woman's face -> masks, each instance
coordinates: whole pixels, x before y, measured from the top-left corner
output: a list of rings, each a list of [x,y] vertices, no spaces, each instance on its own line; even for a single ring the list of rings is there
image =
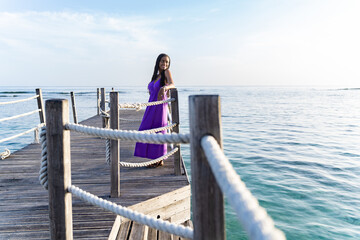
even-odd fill
[[[170,61],[169,58],[170,57],[165,56],[161,58],[159,65],[159,70],[162,71],[166,70],[169,66]]]

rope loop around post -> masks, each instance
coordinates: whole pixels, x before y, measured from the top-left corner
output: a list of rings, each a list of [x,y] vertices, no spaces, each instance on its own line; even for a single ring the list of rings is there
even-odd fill
[[[48,184],[47,161],[47,147],[46,132],[46,128],[44,125],[41,129],[40,134],[41,153],[41,161],[39,175],[39,180],[41,185],[47,190],[48,188]]]
[[[214,137],[208,135],[201,138],[201,146],[207,158],[208,162],[217,181],[223,193],[227,198],[230,205],[234,208],[241,223],[248,235],[250,239],[258,239],[281,240],[286,239],[283,232],[275,228],[273,220],[267,215],[266,210],[259,205],[258,201],[247,188],[235,171],[228,159],[224,154]]]

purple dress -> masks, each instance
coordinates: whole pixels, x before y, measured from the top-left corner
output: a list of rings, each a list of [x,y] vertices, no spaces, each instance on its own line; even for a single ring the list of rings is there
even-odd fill
[[[142,121],[139,128],[139,131],[167,126],[167,103],[153,106],[148,106],[145,111]],[[167,144],[160,144],[140,143],[136,143],[134,155],[135,156],[152,159],[155,159],[164,155],[167,153]],[[149,102],[158,101],[157,99],[158,93],[161,87],[160,84],[160,79],[154,83],[153,81],[149,83],[148,87],[150,94]],[[165,134],[165,130],[160,132]],[[166,97],[163,98],[166,99]]]

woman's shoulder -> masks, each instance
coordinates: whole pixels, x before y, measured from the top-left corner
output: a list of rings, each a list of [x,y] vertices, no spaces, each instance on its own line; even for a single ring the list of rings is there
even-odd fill
[[[165,72],[165,76],[167,77],[171,77],[171,73],[169,69],[166,69]]]

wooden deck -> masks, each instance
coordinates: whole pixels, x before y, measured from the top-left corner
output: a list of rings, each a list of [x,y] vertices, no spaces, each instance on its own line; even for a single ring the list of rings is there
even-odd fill
[[[100,197],[147,214],[177,223],[182,223],[190,219],[190,186],[186,175],[174,176],[173,158],[166,159],[164,166],[156,168],[121,168],[121,198],[110,198],[110,167],[106,164],[105,155],[105,140],[98,138],[71,132],[72,184]],[[48,198],[47,191],[39,184],[38,175],[40,163],[40,144],[31,144],[14,153],[7,159],[0,161],[0,239],[49,239],[49,227]],[[180,239],[173,236],[159,232],[118,217],[112,213],[86,203],[73,196],[73,233],[74,239],[108,239],[109,235],[114,239]],[[140,158],[133,157],[134,143],[121,141],[120,146],[121,161],[132,162],[147,161]],[[130,110],[120,111],[120,118],[133,119],[141,119],[143,111],[138,112]],[[121,120],[120,129],[137,129],[140,122],[126,121]],[[95,116],[82,122],[82,124],[101,127],[101,120],[99,116]],[[141,230],[143,234],[141,238],[140,234]]]

